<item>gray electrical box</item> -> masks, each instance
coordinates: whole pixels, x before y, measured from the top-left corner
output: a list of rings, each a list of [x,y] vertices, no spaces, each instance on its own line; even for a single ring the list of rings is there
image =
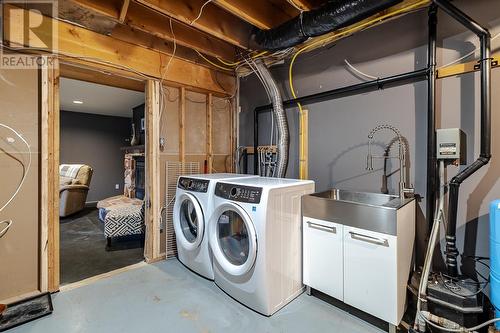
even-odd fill
[[[457,128],[450,128],[446,129],[437,129],[436,135],[437,137],[437,158],[438,160],[442,159],[447,160],[453,160],[462,165],[464,165],[467,163],[466,148],[466,135],[461,129]]]

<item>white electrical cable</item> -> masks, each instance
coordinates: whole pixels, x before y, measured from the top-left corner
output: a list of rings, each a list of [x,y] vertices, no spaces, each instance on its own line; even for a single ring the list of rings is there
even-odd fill
[[[458,63],[472,55],[474,55],[479,49],[479,47],[476,47],[475,49],[463,56],[459,58],[441,66],[437,69],[439,69],[450,66],[454,64]],[[493,37],[492,36],[491,41],[495,40],[496,38],[500,37],[500,32]]]
[[[301,12],[305,11],[300,7],[292,0],[288,0],[286,1],[290,4],[296,9],[300,12]]]
[[[192,25],[202,16],[204,7],[211,2],[213,1],[211,0],[209,0],[205,2],[201,7],[198,15],[195,19],[191,21],[190,25]]]
[[[15,86],[14,84],[3,76],[1,72],[0,75],[0,79],[10,86]]]
[[[21,134],[11,127],[0,122],[0,126],[5,128],[9,130],[15,134],[26,146],[28,150],[28,158],[29,156],[28,164],[25,170],[24,171],[23,176],[16,190],[12,196],[0,207],[0,213],[8,205],[12,202],[12,200],[16,197],[24,183],[27,177],[32,161],[31,154],[31,150],[30,146],[27,141],[23,138]],[[24,168],[24,163],[23,166]]]
[[[5,221],[0,221],[0,224],[6,224],[6,226],[2,229],[0,231],[0,238],[3,237],[8,230],[11,226],[13,222],[12,220],[3,220]]]
[[[347,59],[344,59],[345,64],[352,70],[358,74],[372,80],[377,80],[380,78],[365,73],[361,71],[356,68],[351,64],[349,63]]]

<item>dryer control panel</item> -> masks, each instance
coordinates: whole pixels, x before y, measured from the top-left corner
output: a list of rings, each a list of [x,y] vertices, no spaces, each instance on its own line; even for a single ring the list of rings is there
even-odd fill
[[[223,198],[231,200],[240,202],[257,204],[260,203],[262,192],[262,188],[258,187],[254,187],[241,185],[232,184],[217,182],[215,190],[215,195]]]
[[[178,188],[185,190],[196,192],[207,193],[209,184],[210,180],[199,179],[184,177],[180,177],[178,183]]]

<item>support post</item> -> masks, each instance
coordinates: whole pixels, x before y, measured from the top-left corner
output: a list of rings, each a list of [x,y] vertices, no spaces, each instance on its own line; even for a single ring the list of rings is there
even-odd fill
[[[212,173],[213,167],[213,146],[212,123],[213,115],[212,117],[213,107],[213,96],[210,92],[207,96],[206,113],[206,140],[207,168],[207,173]]]
[[[427,177],[426,200],[426,219],[428,222],[428,228],[426,236],[428,236],[433,225],[436,195],[435,195],[437,188],[436,184],[437,174],[436,147],[436,76],[437,26],[437,7],[433,5],[429,8],[428,19],[428,64],[429,70],[428,79],[428,102],[427,125]]]

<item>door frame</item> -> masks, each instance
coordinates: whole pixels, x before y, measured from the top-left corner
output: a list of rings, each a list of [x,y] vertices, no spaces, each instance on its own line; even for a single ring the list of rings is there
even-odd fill
[[[40,234],[40,269],[39,288],[41,292],[55,292],[59,290],[60,284],[59,192],[60,136],[59,83],[60,77],[66,73],[61,64],[77,67],[79,71],[90,73],[89,77],[96,77],[91,74],[97,72],[101,78],[114,77],[111,81],[100,83],[116,86],[116,76],[143,81],[145,88],[145,110],[146,136],[145,150],[146,172],[146,206],[145,215],[146,237],[144,251],[145,261],[149,263],[164,259],[160,254],[160,214],[159,210],[160,202],[159,149],[160,81],[147,78],[125,70],[118,70],[88,61],[72,59],[61,60],[53,56],[41,56],[44,60],[40,75],[41,148],[41,206],[40,219],[41,223]],[[81,80],[99,83],[94,80]]]

